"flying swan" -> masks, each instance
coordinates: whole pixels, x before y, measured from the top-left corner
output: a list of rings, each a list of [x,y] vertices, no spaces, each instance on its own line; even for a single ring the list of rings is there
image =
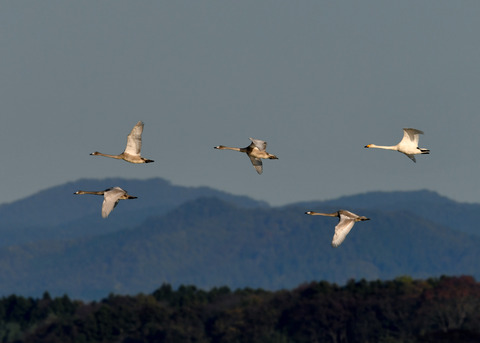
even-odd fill
[[[423,131],[412,128],[403,128],[404,134],[403,138],[397,145],[393,146],[381,146],[373,144],[369,144],[364,147],[367,148],[377,148],[391,150],[395,150],[404,154],[408,157],[414,162],[417,162],[414,155],[419,154],[429,154],[431,150],[427,149],[418,147],[419,134],[423,134]]]
[[[85,191],[79,190],[73,194],[83,194],[104,195],[104,200],[102,206],[102,217],[107,218],[108,216],[117,205],[119,200],[130,199],[136,199],[137,197],[129,195],[126,191],[119,187],[113,187],[107,189],[103,191]]]
[[[256,170],[258,174],[262,174],[263,170],[263,165],[261,159],[278,159],[278,157],[265,151],[267,144],[265,141],[257,139],[249,138],[252,142],[250,145],[244,148],[233,147],[229,147],[221,145],[214,147],[215,149],[228,150],[232,150],[242,152],[247,154],[250,159],[252,164]]]
[[[339,217],[339,223],[335,227],[335,233],[331,245],[336,248],[343,242],[350,231],[354,227],[355,222],[362,221],[370,220],[370,218],[358,215],[346,210],[340,210],[333,213],[322,213],[311,211],[305,212],[305,214],[312,215],[318,215],[335,217]]]
[[[142,163],[150,163],[155,161],[141,157],[142,135],[144,124],[142,121],[139,121],[133,128],[130,133],[127,137],[127,144],[125,149],[123,153],[116,155],[104,154],[96,151],[89,155],[101,156],[124,160],[128,162],[137,164]]]

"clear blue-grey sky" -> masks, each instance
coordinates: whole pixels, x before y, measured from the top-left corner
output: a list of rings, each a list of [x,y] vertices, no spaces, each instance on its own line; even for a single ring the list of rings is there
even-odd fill
[[[45,1],[6,1],[0,3],[0,76],[2,161],[0,203],[11,202],[55,185],[83,178],[117,177],[138,178],[162,177],[177,185],[207,186],[260,199],[276,205],[305,200],[321,200],[368,191],[431,189],[458,201],[479,202],[480,97],[480,1],[433,0],[429,1],[205,1]],[[95,150],[113,154],[122,153],[128,132],[139,119],[145,122],[142,154],[156,163],[139,165],[88,155]],[[431,149],[431,154],[417,157],[416,164],[397,152],[363,148],[367,144],[395,145],[402,137],[402,127],[413,127],[425,131],[419,146]],[[247,146],[249,136],[268,141],[267,150],[280,158],[264,162],[264,174],[258,176],[247,157],[232,151],[213,150],[214,145]]]

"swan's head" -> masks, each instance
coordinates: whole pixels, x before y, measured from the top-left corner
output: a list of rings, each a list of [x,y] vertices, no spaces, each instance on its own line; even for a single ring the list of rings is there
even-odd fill
[[[220,146],[215,146],[214,149],[222,149],[225,147],[222,145],[218,145]]]
[[[277,159],[279,158],[275,155],[271,155],[270,154],[269,159]]]
[[[99,155],[99,152],[96,151],[90,154],[91,155]]]
[[[364,148],[369,148],[373,145],[371,144],[367,144],[369,145],[364,146]]]

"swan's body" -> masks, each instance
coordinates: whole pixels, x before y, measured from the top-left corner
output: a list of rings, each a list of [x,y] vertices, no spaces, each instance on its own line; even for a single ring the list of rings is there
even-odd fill
[[[233,147],[229,147],[221,145],[214,147],[216,149],[228,150],[232,150],[242,152],[247,154],[250,159],[252,164],[256,170],[258,174],[262,174],[263,170],[263,165],[261,159],[278,159],[278,157],[265,151],[267,144],[265,141],[257,139],[249,138],[252,142],[250,145],[244,148]]]
[[[129,195],[126,191],[119,187],[114,187],[101,191],[83,191],[79,190],[73,194],[83,194],[104,195],[104,200],[102,206],[102,217],[107,218],[110,213],[118,204],[119,200],[130,199],[136,199],[137,197]]]
[[[391,150],[395,150],[404,154],[408,157],[414,162],[417,162],[414,155],[419,154],[429,154],[431,150],[427,149],[418,147],[419,135],[424,133],[422,131],[411,128],[403,128],[404,134],[403,138],[397,145],[393,146],[381,146],[373,144],[369,144],[364,147],[367,148],[377,148]]]
[[[118,155],[113,155],[96,152],[91,153],[90,155],[101,156],[124,160],[128,162],[137,164],[142,163],[150,163],[155,161],[141,157],[142,135],[144,124],[143,122],[139,121],[133,128],[130,133],[127,137],[127,144],[124,152]]]
[[[344,241],[346,237],[353,227],[356,222],[360,221],[371,220],[369,218],[362,216],[357,215],[349,211],[345,210],[340,210],[333,213],[322,213],[311,211],[305,212],[306,214],[313,215],[318,215],[335,217],[339,217],[339,223],[335,227],[335,233],[331,244],[333,247],[337,247]]]

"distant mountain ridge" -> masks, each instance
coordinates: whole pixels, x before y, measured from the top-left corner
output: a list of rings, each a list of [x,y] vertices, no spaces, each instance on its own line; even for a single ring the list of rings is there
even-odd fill
[[[312,209],[325,207],[336,208],[361,208],[373,210],[390,211],[407,211],[447,227],[474,235],[480,236],[480,226],[478,222],[478,215],[480,212],[480,204],[465,203],[461,203],[454,201],[435,192],[427,190],[420,190],[418,191],[402,191],[382,192],[378,191],[342,197],[335,199],[320,201],[300,202],[288,205],[286,207],[299,207]]]
[[[306,281],[319,280],[342,283],[352,278],[389,279],[404,275],[420,278],[434,276],[467,274],[480,277],[477,266],[480,255],[480,236],[449,226],[463,220],[455,217],[444,226],[433,213],[472,212],[477,205],[459,204],[430,191],[402,192],[374,192],[326,201],[297,203],[281,207],[269,207],[266,203],[206,188],[173,186],[162,179],[138,180],[109,179],[105,180],[82,180],[56,187],[19,202],[0,207],[0,213],[13,216],[20,211],[31,212],[30,206],[42,206],[43,213],[32,211],[31,223],[25,218],[7,221],[1,228],[6,242],[0,249],[0,273],[1,295],[16,294],[39,297],[46,289],[53,295],[67,294],[75,298],[98,299],[112,293],[129,294],[152,291],[165,282],[173,285],[192,284],[204,288],[227,285],[232,288],[257,287],[273,290],[292,287]],[[335,210],[341,207],[369,217],[372,221],[357,223],[342,245],[335,249],[330,246],[336,219],[332,218],[305,216],[305,210]],[[72,195],[76,189],[101,189],[117,183],[140,199],[122,202],[106,221],[100,217],[101,197]],[[60,211],[57,218],[49,218],[56,211]],[[54,204],[40,204],[55,199]],[[70,212],[74,212],[74,218],[67,218]]]
[[[0,242],[0,246],[12,244],[22,244],[47,239],[74,238],[105,233],[137,225],[150,216],[158,216],[163,214],[184,202],[204,196],[213,196],[244,207],[264,207],[268,206],[267,202],[252,199],[248,197],[234,195],[207,187],[192,187],[176,186],[161,178],[155,178],[144,180],[136,180],[117,178],[105,179],[82,179],[64,184],[41,191],[29,197],[11,203],[0,205],[0,232],[3,238]],[[76,190],[103,190],[113,186],[120,186],[139,198],[126,203],[122,201],[107,220],[101,218],[100,214],[103,198],[95,195],[73,195]]]

